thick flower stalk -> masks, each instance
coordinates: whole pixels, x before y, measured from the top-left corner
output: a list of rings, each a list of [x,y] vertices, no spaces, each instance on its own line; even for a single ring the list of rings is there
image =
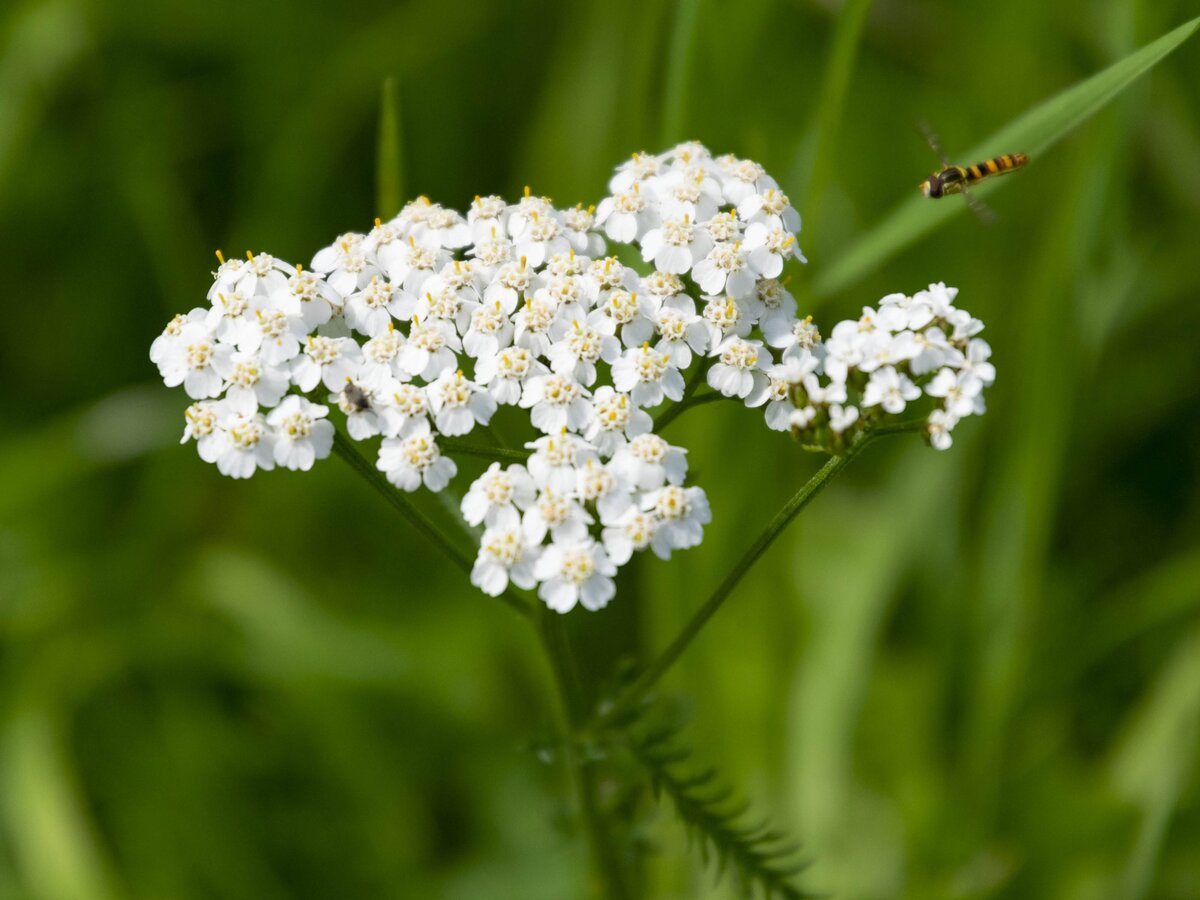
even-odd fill
[[[482,444],[495,443],[487,426],[502,407],[524,418],[532,435],[524,462],[495,463],[469,486],[461,503],[465,522],[483,529],[470,580],[488,595],[534,587],[551,610],[600,609],[614,597],[616,569],[647,548],[663,559],[700,543],[711,514],[703,488],[688,484],[687,452],[656,434],[650,409],[718,395],[764,411],[768,429],[793,432],[805,445],[837,455],[862,431],[922,400],[929,443],[944,450],[959,419],[983,411],[983,390],[995,377],[979,321],[953,306],[955,291],[939,284],[912,296],[890,295],[823,338],[780,279],[787,260],[805,261],[796,244],[801,219],[777,184],[759,165],[688,143],[660,155],[636,154],[617,170],[597,207],[560,209],[529,192],[514,205],[496,197],[476,197],[465,216],[421,198],[366,233],[343,233],[303,268],[262,253],[221,260],[205,304],[173,319],[149,351],[168,386],[182,386],[194,402],[186,411],[183,442],[195,441],[200,457],[235,479],[277,467],[305,470],[330,453],[334,435],[330,407],[340,411],[351,439],[374,443],[375,466],[401,491],[442,491],[456,477],[455,440],[483,428]],[[608,242],[636,245],[647,267],[641,272],[609,254]]]

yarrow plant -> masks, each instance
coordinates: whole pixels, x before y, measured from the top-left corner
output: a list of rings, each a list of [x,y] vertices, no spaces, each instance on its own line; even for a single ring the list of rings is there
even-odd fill
[[[550,609],[601,608],[613,598],[616,569],[647,548],[663,559],[700,543],[712,515],[703,489],[689,484],[686,451],[659,437],[648,409],[706,399],[699,386],[764,413],[768,429],[791,432],[806,446],[835,454],[872,427],[931,397],[924,428],[931,446],[945,450],[960,419],[984,411],[983,392],[995,377],[980,321],[954,306],[956,290],[937,284],[912,296],[893,294],[822,336],[780,279],[787,260],[805,261],[797,245],[800,217],[777,183],[757,164],[686,143],[660,155],[637,154],[618,168],[598,206],[561,209],[528,192],[517,203],[477,196],[465,215],[420,198],[365,233],[345,233],[316,253],[307,268],[263,253],[221,260],[204,305],[173,318],[149,353],[168,386],[181,386],[194,402],[185,412],[184,442],[194,441],[200,456],[234,479],[277,467],[305,470],[330,454],[335,437],[329,408],[340,410],[350,439],[375,443],[376,466],[401,491],[443,491],[457,476],[454,439],[487,429],[500,407],[528,412],[528,424],[542,436],[525,444],[528,460],[490,468],[465,491],[461,509],[468,524],[484,526],[470,580],[488,595],[534,586]],[[611,245],[636,246],[646,267],[627,266]]]
[[[762,832],[744,828],[703,777],[678,775],[673,732],[638,729],[650,691],[789,521],[871,440],[886,433],[922,432],[932,448],[947,450],[960,420],[984,412],[984,392],[995,376],[981,322],[955,306],[956,290],[937,283],[912,295],[891,294],[823,335],[788,290],[787,264],[805,262],[797,241],[801,218],[777,183],[758,164],[687,143],[659,155],[639,153],[618,167],[598,205],[561,209],[528,191],[515,203],[477,195],[465,215],[421,197],[366,232],[342,234],[302,266],[262,253],[220,260],[204,304],[173,318],[149,351],[167,386],[181,386],[190,398],[183,438],[223,474],[240,479],[275,467],[306,471],[336,450],[467,572],[473,585],[537,621],[567,711],[561,753],[579,775],[580,808],[598,871],[612,896],[623,896],[621,865],[607,838],[591,770],[620,743],[708,846],[768,896],[800,897],[780,853]],[[618,569],[646,550],[663,559],[701,544],[712,515],[704,488],[689,482],[688,454],[659,432],[682,411],[716,399],[761,410],[765,426],[831,458],[785,506],[660,656],[588,710],[569,689],[569,646],[555,613],[600,609],[614,599]],[[414,491],[442,492],[457,481],[462,456],[490,458],[490,466],[456,493],[464,524],[477,538],[472,554],[465,554],[406,498]],[[522,447],[506,446],[497,435],[503,432],[522,431]],[[536,590],[541,606],[515,592]],[[353,443],[369,445],[371,461]]]

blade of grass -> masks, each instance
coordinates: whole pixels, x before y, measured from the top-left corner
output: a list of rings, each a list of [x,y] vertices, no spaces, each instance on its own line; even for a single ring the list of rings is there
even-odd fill
[[[682,132],[688,119],[687,114],[690,65],[697,38],[700,0],[679,0],[673,22],[667,60],[665,86],[661,113],[662,129],[660,145],[663,149],[686,138]]]
[[[2,801],[0,805],[16,859],[30,896],[55,897],[64,900],[98,900],[117,896],[110,862],[97,838],[95,826],[82,798],[62,733],[50,710],[31,705],[6,723],[0,748]]]
[[[805,225],[809,229],[806,239],[812,241],[811,228],[820,218],[822,203],[836,156],[838,131],[849,83],[853,70],[860,38],[873,0],[849,0],[838,15],[831,48],[825,71],[815,123],[816,150],[804,200]]]
[[[972,160],[1003,152],[1027,152],[1035,159],[1106,104],[1195,33],[1200,24],[1200,17],[1178,27],[1105,69],[1029,110],[966,153],[963,158]],[[963,211],[965,203],[930,203],[914,191],[893,212],[823,271],[814,284],[814,294],[826,296],[848,287],[869,274],[891,257]]]
[[[378,127],[376,182],[376,214],[386,220],[396,215],[404,198],[404,172],[401,136],[399,93],[395,76],[389,76],[382,82]]]

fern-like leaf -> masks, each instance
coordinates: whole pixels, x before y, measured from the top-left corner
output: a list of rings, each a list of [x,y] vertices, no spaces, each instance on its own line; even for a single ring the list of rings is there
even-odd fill
[[[754,897],[760,893],[764,899],[800,900],[817,896],[804,891],[794,883],[794,877],[808,864],[797,858],[798,847],[765,822],[744,824],[749,804],[737,801],[732,790],[720,783],[714,769],[706,768],[690,772],[680,771],[692,754],[681,746],[676,728],[660,728],[648,732],[627,734],[632,754],[648,772],[652,791],[656,799],[668,798],[686,829],[690,844],[698,849],[702,863],[707,868],[714,862],[718,881],[729,869],[746,897]]]

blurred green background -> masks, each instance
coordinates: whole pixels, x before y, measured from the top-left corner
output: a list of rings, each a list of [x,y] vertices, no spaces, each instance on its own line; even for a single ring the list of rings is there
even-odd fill
[[[960,304],[985,320],[1000,375],[985,418],[964,422],[946,455],[903,439],[880,444],[818,500],[758,566],[664,684],[690,714],[687,739],[762,811],[802,839],[813,864],[803,883],[839,898],[1200,898],[1200,244],[1200,46],[1193,41],[990,198],[1000,220],[986,227],[964,213],[851,287],[818,297],[806,286],[936,166],[914,123],[928,118],[952,157],[1031,106],[1200,12],[1187,2],[902,2],[634,0],[552,5],[531,0],[299,3],[276,0],[9,0],[0,7],[0,240],[6,260],[0,374],[13,390],[0,412],[0,898],[582,897],[587,869],[555,768],[538,761],[552,703],[538,647],[516,615],[472,589],[336,458],[307,475],[278,472],[236,484],[176,445],[186,398],[160,385],[146,351],[169,317],[203,300],[215,249],[264,251],[303,262],[341,230],[366,230],[372,217],[380,81],[398,78],[407,190],[462,209],[477,192],[517,195],[524,183],[566,205],[600,200],[611,169],[635,149],[658,150],[688,136],[764,163],[806,217],[801,243],[811,262],[792,284],[824,329],[882,295],[942,280],[961,287]],[[613,607],[569,622],[595,659],[662,647],[774,510],[819,464],[736,404],[714,404],[672,424],[715,515],[701,550],[628,567]],[[666,811],[644,813],[651,897],[719,896]],[[828,75],[838,28],[849,50],[862,12],[856,56]]]

